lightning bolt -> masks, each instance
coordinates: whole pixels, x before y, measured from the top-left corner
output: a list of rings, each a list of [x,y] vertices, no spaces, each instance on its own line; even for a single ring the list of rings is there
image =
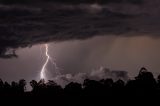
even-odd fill
[[[40,78],[45,80],[46,78],[47,80],[47,77],[45,73],[47,71],[47,67],[46,69],[48,62],[49,64],[49,59],[51,61],[55,68],[55,71],[58,76],[60,74],[59,69],[55,61],[55,59],[52,59],[48,53],[49,49],[48,51],[48,44],[45,44],[45,52],[46,60],[43,66],[42,67],[40,74]]]
[[[45,44],[45,54],[47,58],[41,70],[40,77],[42,79],[46,79],[45,71],[47,70],[46,67],[49,61],[50,56],[48,54],[48,46],[49,45]]]

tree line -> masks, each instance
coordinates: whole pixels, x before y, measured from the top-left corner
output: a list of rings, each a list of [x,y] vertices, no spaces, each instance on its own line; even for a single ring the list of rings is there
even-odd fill
[[[38,100],[38,101],[43,99],[43,101],[46,100],[53,98],[57,101],[53,102],[57,104],[60,103],[65,103],[63,102],[59,102],[60,100],[62,101],[63,100],[67,103],[75,103],[75,101],[80,101],[78,100],[84,101],[86,100],[90,104],[89,100],[93,102],[96,97],[96,100],[100,100],[106,98],[113,99],[118,98],[122,99],[123,98],[127,99],[130,97],[135,97],[140,99],[145,98],[150,98],[158,96],[159,98],[160,94],[160,75],[156,78],[154,78],[153,74],[143,67],[140,71],[138,75],[133,79],[129,80],[126,82],[120,79],[116,81],[114,81],[111,79],[103,79],[98,81],[89,79],[85,79],[83,84],[72,82],[68,84],[63,88],[59,85],[54,82],[54,81],[50,80],[46,83],[43,79],[38,82],[34,80],[33,79],[30,83],[32,90],[28,92],[25,92],[26,86],[26,81],[22,79],[18,82],[14,82],[14,80],[10,85],[8,82],[4,82],[0,79],[0,97],[12,97],[25,98],[25,100],[29,98],[33,100]]]

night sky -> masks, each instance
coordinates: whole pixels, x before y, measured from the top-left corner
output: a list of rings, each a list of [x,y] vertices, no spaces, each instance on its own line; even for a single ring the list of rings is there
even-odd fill
[[[155,75],[159,74],[160,67],[160,35],[160,20],[160,1],[158,0],[0,0],[0,78],[7,81],[18,80],[23,78],[29,81],[33,79],[39,80],[40,72],[43,65],[46,59],[45,54],[45,49],[44,45],[48,43],[49,49],[49,55],[55,60],[61,74],[62,75],[55,75],[55,68],[50,61],[47,65],[47,78],[56,80],[58,82],[62,85],[70,81],[76,81],[81,82],[82,79],[89,78],[98,79],[107,77],[122,77],[125,79],[134,77],[138,72],[141,67],[145,67]],[[123,73],[121,76],[119,76],[118,72]],[[113,73],[117,73],[114,76]]]

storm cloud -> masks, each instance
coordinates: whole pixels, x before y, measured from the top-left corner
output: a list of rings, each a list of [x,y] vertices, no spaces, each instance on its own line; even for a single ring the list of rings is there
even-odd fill
[[[128,2],[126,3],[138,4],[142,4],[144,0],[0,0],[0,3],[5,4],[31,4],[39,2],[51,2],[56,3],[71,4],[88,4],[95,3],[95,2],[99,4],[103,4],[116,3],[124,3]]]
[[[153,37],[159,37],[159,33],[160,23],[159,19],[160,17],[159,13],[160,11],[160,2],[157,0],[122,0],[101,0],[98,2],[90,0],[68,0],[70,1],[64,0],[42,0],[38,2],[38,0],[21,0],[23,1],[17,0],[0,0],[0,58],[6,58],[17,57],[15,50],[20,47],[26,47],[31,46],[37,44],[55,41],[56,42],[68,40],[81,39],[85,39],[90,38],[96,36],[107,36],[111,35],[120,36],[128,36],[126,37],[141,35],[145,35]]]

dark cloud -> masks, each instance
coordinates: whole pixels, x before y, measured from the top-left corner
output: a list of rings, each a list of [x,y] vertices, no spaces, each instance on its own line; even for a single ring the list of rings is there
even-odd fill
[[[31,4],[39,2],[50,2],[57,3],[72,4],[86,4],[97,3],[102,4],[117,3],[127,3],[138,4],[142,4],[144,0],[0,0],[0,3],[5,4]]]
[[[142,34],[154,35],[158,36],[159,32],[160,23],[156,21],[158,21],[160,16],[158,14],[160,9],[159,7],[160,3],[155,0],[151,1],[147,0],[143,3],[137,0],[106,0],[108,3],[102,5],[100,4],[83,4],[82,2],[93,1],[91,0],[69,0],[71,1],[65,0],[61,0],[57,5],[58,0],[50,0],[37,2],[37,0],[32,1],[32,3],[29,1],[11,0],[6,1],[7,4],[1,4],[0,7],[0,57],[15,57],[15,49],[19,47],[24,47],[31,46],[35,44],[44,43],[54,41],[60,41],[76,39],[84,39],[89,38],[94,36],[105,35],[117,35],[128,36]],[[81,2],[77,4],[79,5],[72,5],[72,1]],[[7,55],[7,50],[11,50],[10,49],[14,50]],[[65,1],[66,2],[71,2],[71,4],[66,5]],[[0,2],[4,2],[6,0],[1,0]],[[30,4],[26,4],[27,1]]]

